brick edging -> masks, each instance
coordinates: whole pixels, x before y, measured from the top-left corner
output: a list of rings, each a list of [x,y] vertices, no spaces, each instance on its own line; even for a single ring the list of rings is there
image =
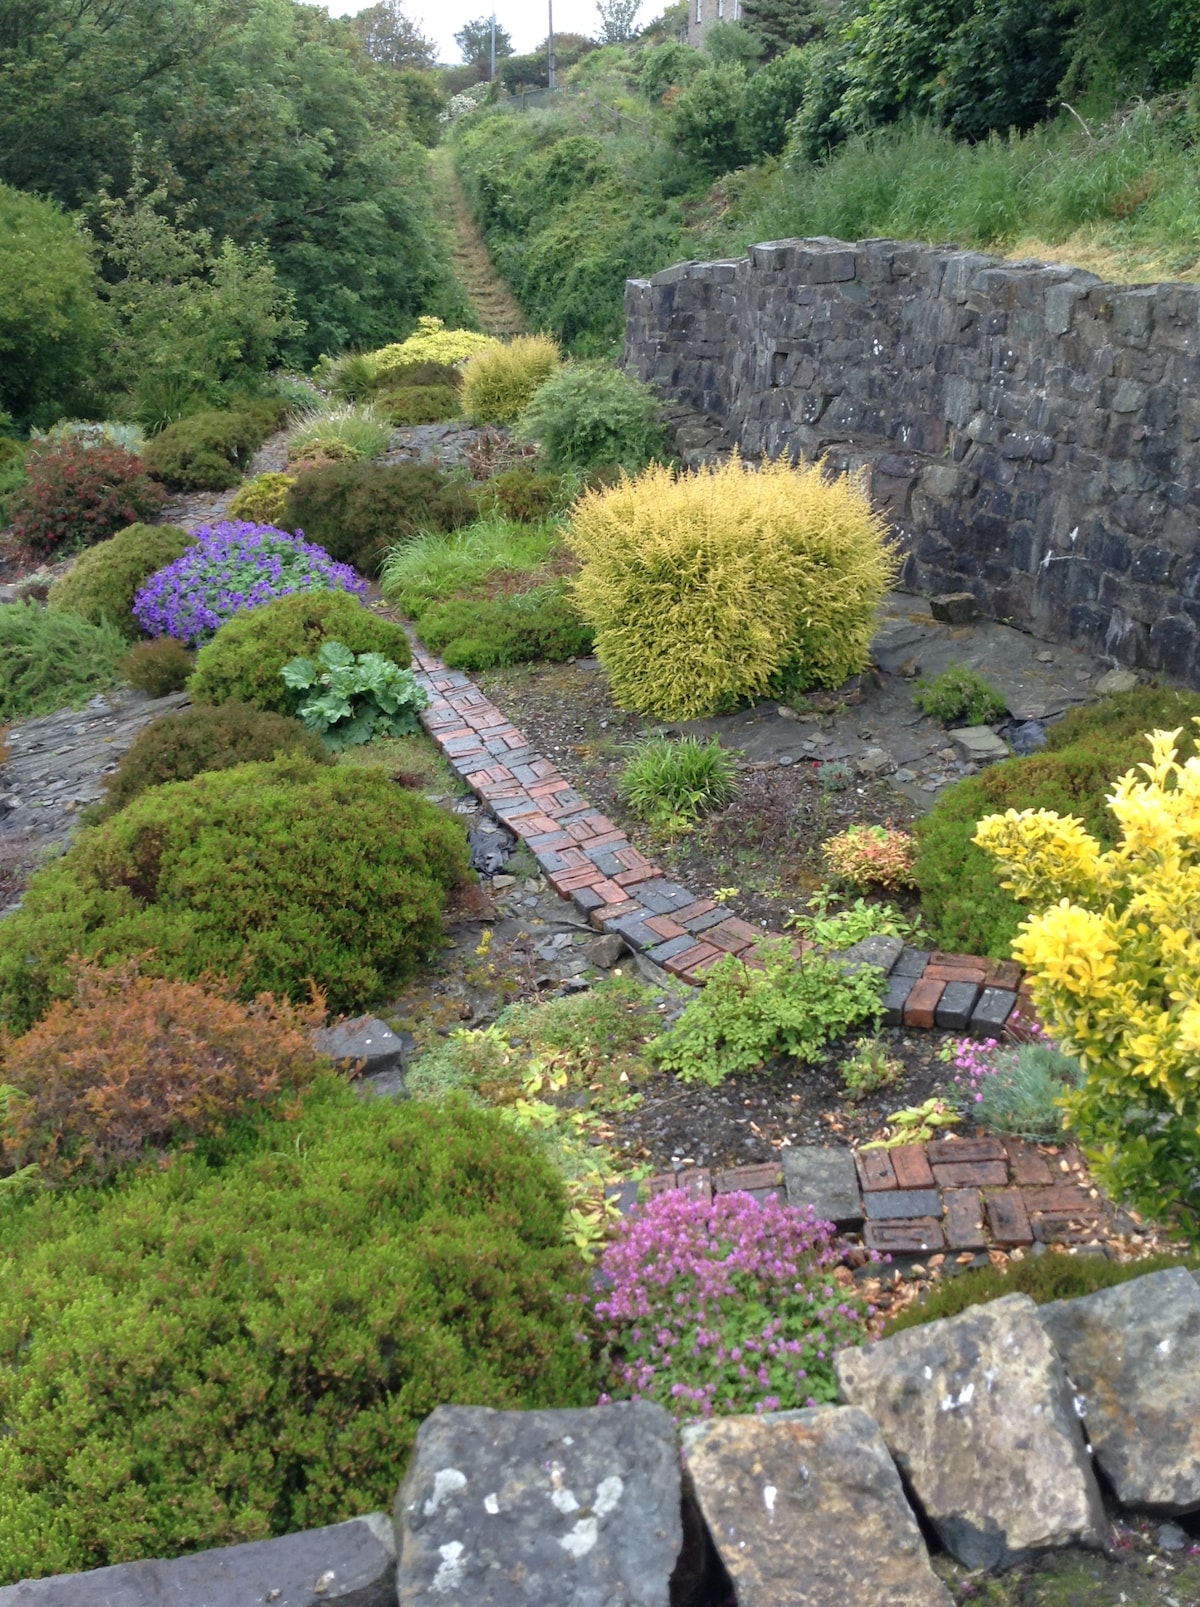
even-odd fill
[[[702,985],[706,971],[726,954],[742,955],[763,936],[783,936],[763,931],[669,878],[638,851],[620,828],[596,809],[463,673],[452,669],[413,637],[413,669],[431,700],[419,719],[449,764],[491,814],[522,839],[555,892],[573,902],[597,931],[617,933],[636,951],[690,985]],[[919,950],[891,938],[869,938],[840,956],[843,964],[873,963],[886,973],[883,1025],[963,1031],[982,1038],[1005,1034],[1016,1009],[1025,1023],[1037,1018],[1020,966],[966,955]],[[798,957],[812,945],[792,939]]]

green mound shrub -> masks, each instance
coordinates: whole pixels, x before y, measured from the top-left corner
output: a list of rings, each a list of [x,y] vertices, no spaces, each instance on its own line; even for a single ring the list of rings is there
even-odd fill
[[[54,998],[70,994],[69,957],[117,959],[145,955],[146,972],[196,980],[210,973],[232,977],[244,998],[265,990],[296,999],[307,997],[310,978],[326,991],[332,1011],[354,1010],[376,1001],[413,971],[440,937],[443,899],[464,873],[468,858],[461,824],[377,771],[320,765],[312,759],[288,756],[269,763],[243,765],[145,791],[117,815],[84,831],[64,857],[33,876],[22,908],[0,925],[0,1020],[21,1031],[39,1019]]]
[[[573,586],[582,616],[595,631],[596,647],[619,705],[671,720],[704,716],[765,694],[780,682],[794,690],[839,685],[866,665],[877,608],[895,572],[896,560],[881,521],[854,480],[827,480],[818,466],[795,467],[782,460],[754,470],[734,459],[677,476],[659,465],[610,489],[585,493],[573,510],[568,540],[583,566]]]
[[[289,1534],[390,1506],[423,1417],[447,1399],[508,1409],[589,1404],[597,1388],[578,1340],[579,1262],[562,1244],[563,1190],[536,1146],[488,1111],[360,1099],[340,1079],[316,1082],[293,1117],[244,1122],[235,1142],[175,1155],[167,1169],[145,1169],[103,1189],[33,1195],[0,1215],[0,1265],[22,1268],[0,1291],[0,1530],[1,1581]]]
[[[952,663],[945,671],[931,680],[918,682],[913,701],[921,711],[938,719],[945,725],[963,724],[976,726],[1000,719],[1006,712],[1005,696],[970,667]]]
[[[81,554],[69,571],[52,584],[46,604],[50,610],[75,614],[97,625],[106,620],[132,642],[143,634],[132,612],[133,599],[150,575],[172,563],[192,544],[194,537],[184,529],[168,525],[134,524]]]
[[[538,443],[549,466],[555,470],[587,470],[598,465],[617,464],[633,475],[655,460],[666,460],[668,449],[660,402],[651,388],[607,364],[597,362],[575,364],[561,368],[539,387],[515,426],[517,438]]]
[[[230,519],[272,524],[278,528],[287,528],[280,525],[288,491],[295,481],[295,476],[280,472],[269,472],[257,476],[239,489],[229,504]]]
[[[486,488],[494,498],[500,511],[509,519],[524,523],[537,523],[549,518],[564,506],[563,480],[557,476],[539,472],[528,467],[517,467],[495,476]]]
[[[281,679],[282,667],[297,656],[316,657],[324,640],[341,640],[353,653],[378,652],[402,666],[411,664],[411,649],[404,629],[375,615],[357,599],[340,591],[294,593],[233,617],[200,651],[189,689],[195,702],[216,705],[237,701],[268,711],[291,714],[298,704],[297,696]]]
[[[1105,848],[1114,846],[1115,821],[1105,799],[1119,775],[1146,760],[1145,731],[1184,727],[1179,746],[1185,758],[1197,751],[1191,717],[1200,713],[1200,695],[1155,688],[1140,688],[1072,711],[1048,732],[1047,749],[1028,757],[1011,759],[961,781],[940,794],[931,813],[916,827],[917,847],[914,876],[921,893],[922,913],[933,943],[944,950],[1010,958],[1012,941],[1028,910],[1000,885],[994,860],[972,841],[978,821],[991,813],[1042,808],[1077,817]]]
[[[0,722],[50,713],[67,706],[77,707],[117,683],[117,664],[125,653],[128,644],[117,628],[107,623],[96,625],[72,613],[52,612],[31,601],[0,605]]]
[[[460,415],[459,393],[456,388],[444,385],[413,385],[380,391],[374,398],[375,411],[396,428],[454,420]]]
[[[593,631],[584,623],[563,582],[554,582],[519,595],[490,599],[453,598],[423,611],[416,621],[419,637],[454,669],[488,669],[537,660],[560,661],[592,651]]]
[[[286,411],[284,400],[263,398],[228,411],[208,410],[190,414],[170,424],[151,440],[145,450],[145,464],[154,477],[175,490],[223,490],[236,485],[252,456]]]
[[[112,815],[149,788],[188,779],[205,772],[225,770],[244,763],[269,761],[283,754],[301,755],[321,764],[331,762],[318,733],[306,730],[294,717],[258,710],[242,703],[229,702],[217,708],[197,703],[177,713],[164,715],[144,728],[107,779],[103,815]]]
[[[382,379],[373,379],[372,384],[377,390],[385,392],[395,389],[420,388],[451,388],[457,394],[461,392],[463,381],[463,369],[452,364],[433,360],[404,363],[387,368]]]
[[[167,636],[137,643],[118,663],[118,673],[129,685],[154,697],[163,697],[183,690],[195,669],[195,657],[177,638]]]
[[[486,348],[467,361],[463,377],[463,409],[471,423],[506,425],[513,423],[526,408],[539,388],[556,371],[562,359],[558,344],[547,335],[518,335],[504,343]]]
[[[285,507],[285,522],[290,529],[303,529],[307,538],[325,548],[335,560],[350,563],[363,574],[375,574],[389,547],[403,542],[422,530],[453,530],[469,522],[477,514],[477,494],[469,485],[448,478],[435,466],[417,463],[386,465],[362,462],[333,464],[301,474],[289,491]]]

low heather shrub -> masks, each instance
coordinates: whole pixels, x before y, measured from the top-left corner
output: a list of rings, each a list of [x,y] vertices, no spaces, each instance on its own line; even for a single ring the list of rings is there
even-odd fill
[[[163,1152],[170,1143],[215,1131],[250,1107],[298,1090],[327,1065],[311,1049],[311,1030],[325,1021],[320,1003],[302,1009],[265,993],[246,1005],[236,1001],[225,987],[141,976],[136,960],[108,970],[89,963],[74,968],[71,998],[57,1001],[43,1020],[23,1036],[0,1044],[0,1080],[8,1092],[0,1127],[0,1183],[20,1173],[41,1183],[98,1181],[124,1165]]]
[[[302,528],[337,560],[352,564],[363,573],[375,573],[389,547],[406,541],[422,530],[452,530],[470,522],[478,511],[477,494],[469,485],[449,479],[435,466],[416,463],[385,465],[364,462],[332,464],[301,474],[288,493],[284,519],[290,528]]]
[[[278,528],[283,515],[288,491],[295,482],[295,475],[279,472],[269,472],[257,476],[239,489],[228,506],[231,519],[272,525]]]
[[[459,389],[449,385],[406,385],[378,392],[373,399],[375,412],[395,428],[454,420],[460,415]]]
[[[154,697],[164,697],[184,689],[195,668],[195,657],[173,636],[138,642],[118,663],[117,672],[129,685]]]
[[[262,398],[228,411],[207,410],[188,415],[171,423],[150,441],[145,452],[146,466],[156,478],[175,490],[223,490],[237,484],[253,455],[286,411],[287,404],[281,399]]]
[[[604,363],[579,363],[558,369],[537,389],[514,429],[519,439],[537,443],[549,467],[557,471],[590,469],[597,465],[616,464],[635,475],[655,460],[662,461],[669,455],[660,401],[649,386]]]
[[[76,614],[98,625],[105,621],[118,628],[129,641],[136,641],[142,630],[133,613],[134,598],[149,576],[181,557],[193,543],[193,536],[181,528],[168,525],[134,524],[79,555],[69,571],[52,583],[47,600],[48,609]]]
[[[472,423],[506,425],[512,424],[526,408],[539,388],[556,371],[562,359],[558,344],[548,336],[535,334],[517,336],[506,342],[486,348],[468,360],[464,370],[462,395],[463,411]]]
[[[678,1190],[660,1194],[620,1223],[601,1260],[602,1284],[593,1307],[613,1359],[607,1393],[601,1398],[653,1399],[679,1419],[835,1403],[838,1397],[832,1362],[838,1350],[864,1342],[869,1309],[856,1291],[832,1224],[771,1198],[760,1205],[751,1194],[734,1192],[704,1202]]]
[[[913,700],[919,709],[948,725],[964,723],[973,726],[1001,719],[1007,710],[1004,695],[976,672],[967,666],[952,664],[941,674],[929,681],[920,681]]]
[[[316,657],[324,640],[337,639],[355,653],[377,652],[403,666],[411,663],[411,647],[403,628],[374,614],[347,591],[299,591],[234,617],[200,651],[189,689],[194,701],[216,705],[236,701],[269,711],[293,714],[299,699],[280,677],[283,666],[297,656]]]
[[[899,829],[874,825],[855,824],[821,843],[821,852],[830,874],[853,887],[879,886],[891,891],[915,885],[913,870],[915,843],[910,833]]]
[[[196,530],[193,541],[179,558],[153,575],[134,597],[133,612],[138,624],[150,635],[170,635],[190,646],[200,646],[237,614],[257,609],[277,598],[297,592],[338,590],[357,595],[365,592],[367,583],[348,566],[334,562],[324,548],[303,539],[303,530],[290,534],[272,526],[240,521],[225,521]]]
[[[0,1415],[19,1430],[0,1439],[0,1582],[140,1558],[163,1557],[297,1532],[389,1506],[424,1416],[448,1398],[506,1409],[590,1404],[598,1387],[579,1339],[580,1262],[562,1243],[563,1189],[535,1147],[487,1111],[360,1098],[339,1079],[324,1077],[307,1090],[298,1108],[243,1122],[234,1142],[171,1155],[171,1165],[117,1178],[105,1188],[36,1193],[0,1214],[0,1264],[22,1269],[0,1283]]]
[[[267,762],[282,755],[295,754],[323,763],[332,762],[320,737],[284,714],[262,712],[245,704],[230,702],[218,707],[195,703],[180,712],[160,717],[142,730],[107,780],[103,815],[115,814],[147,789],[252,762]]]
[[[50,713],[65,706],[79,706],[117,682],[117,667],[128,647],[125,639],[113,624],[94,625],[75,614],[46,611],[37,603],[0,604],[0,722]]]
[[[102,443],[93,446],[71,437],[43,452],[29,452],[26,461],[26,476],[7,500],[15,539],[41,557],[49,557],[100,542],[156,512],[165,498],[161,489],[148,476],[142,459],[122,448]]]
[[[556,662],[590,652],[593,642],[592,631],[582,620],[562,581],[511,596],[489,599],[454,598],[424,610],[417,619],[418,635],[453,668],[486,669],[539,660]]]
[[[565,506],[563,479],[558,476],[538,472],[528,466],[508,470],[492,479],[486,488],[494,498],[500,512],[509,519],[524,523],[534,523],[546,520]]]
[[[729,801],[735,790],[735,763],[716,737],[705,743],[693,735],[680,738],[653,737],[639,742],[623,769],[618,784],[618,795],[639,817],[659,829],[670,831],[688,830],[706,812]]]
[[[0,1019],[19,1032],[40,1018],[54,998],[70,995],[70,956],[111,960],[145,955],[145,973],[196,980],[210,974],[234,977],[241,998],[266,990],[298,1000],[307,997],[310,979],[318,979],[333,1010],[353,1011],[378,1000],[418,967],[441,936],[441,910],[449,890],[464,876],[468,858],[462,823],[373,770],[323,765],[291,755],[268,764],[248,764],[145,791],[117,814],[81,834],[64,857],[32,877],[21,909],[0,924]]]

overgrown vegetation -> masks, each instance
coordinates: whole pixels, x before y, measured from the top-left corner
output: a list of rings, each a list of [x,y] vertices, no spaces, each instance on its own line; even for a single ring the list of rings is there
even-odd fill
[[[117,682],[117,666],[127,649],[126,639],[113,624],[94,624],[72,613],[47,611],[35,603],[0,604],[0,722],[50,713],[65,706],[77,707]]]

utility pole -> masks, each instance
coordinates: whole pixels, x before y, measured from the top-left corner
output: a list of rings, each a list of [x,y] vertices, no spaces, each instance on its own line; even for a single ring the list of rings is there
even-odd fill
[[[491,15],[490,40],[490,70],[489,81],[494,81],[496,69],[496,15],[494,9]]]
[[[554,32],[553,25],[553,0],[548,0],[548,21],[549,25],[548,40],[548,87],[551,94],[555,92],[556,87],[555,64]]]

